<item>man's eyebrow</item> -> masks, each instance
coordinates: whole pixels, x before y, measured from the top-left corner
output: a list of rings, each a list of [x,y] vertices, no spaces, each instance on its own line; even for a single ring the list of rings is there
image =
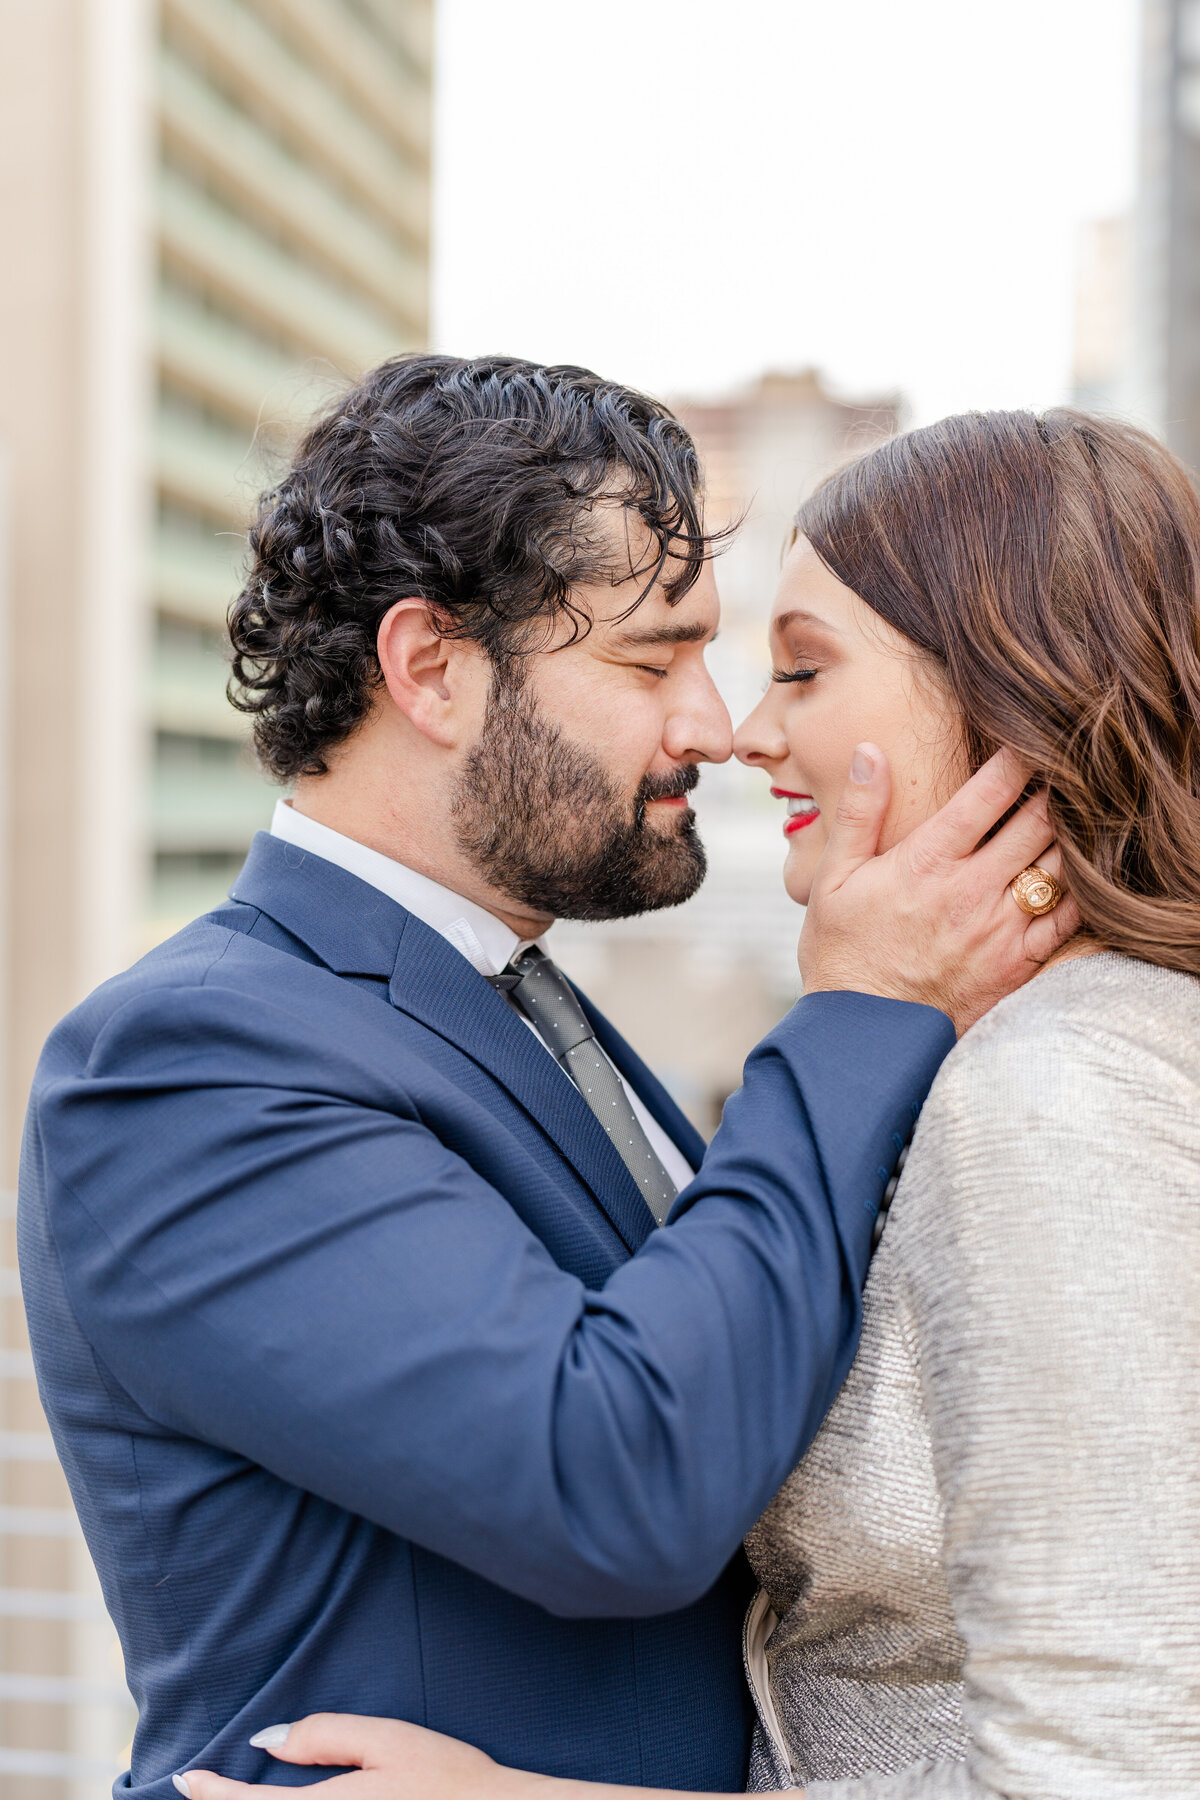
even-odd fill
[[[616,634],[616,641],[625,647],[642,648],[698,642],[714,638],[717,631],[702,621],[668,623],[661,626],[631,627],[623,629]]]
[[[820,616],[801,609],[793,609],[779,616],[772,621],[772,630],[782,632],[794,624],[810,625],[837,635],[843,635],[838,627]]]

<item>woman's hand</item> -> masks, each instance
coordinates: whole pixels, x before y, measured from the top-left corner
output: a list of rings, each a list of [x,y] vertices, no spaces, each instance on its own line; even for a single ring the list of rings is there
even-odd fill
[[[332,1777],[304,1791],[323,1791],[328,1800],[502,1800],[528,1800],[546,1785],[542,1778],[501,1767],[485,1754],[457,1740],[408,1723],[358,1715],[314,1714],[292,1725],[269,1728],[252,1741],[282,1761],[300,1765],[350,1766],[353,1772]],[[263,1791],[260,1785],[235,1781],[207,1771],[193,1770],[174,1778],[176,1787],[191,1800],[252,1800]]]
[[[312,1794],[321,1789],[328,1800],[722,1800],[722,1796],[710,1796],[611,1786],[536,1775],[502,1766],[481,1752],[453,1738],[407,1723],[373,1717],[341,1714],[315,1714],[289,1726],[269,1727],[250,1741],[279,1759],[293,1764],[350,1767],[351,1773],[335,1776],[304,1789]],[[194,1769],[172,1779],[187,1800],[253,1800],[263,1788]],[[794,1800],[805,1800],[798,1790]]]

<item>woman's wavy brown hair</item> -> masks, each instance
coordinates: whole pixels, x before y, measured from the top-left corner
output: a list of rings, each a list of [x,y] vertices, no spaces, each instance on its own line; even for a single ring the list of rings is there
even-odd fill
[[[1126,423],[1062,408],[1039,416],[1023,411],[964,414],[912,432],[865,454],[833,476],[801,508],[795,524],[833,574],[936,663],[961,717],[970,765],[975,768],[1002,744],[1015,748],[1049,790],[1051,817],[1063,858],[1064,882],[1078,901],[1086,929],[1102,944],[1153,963],[1200,974],[1200,498],[1186,468],[1158,442]]]

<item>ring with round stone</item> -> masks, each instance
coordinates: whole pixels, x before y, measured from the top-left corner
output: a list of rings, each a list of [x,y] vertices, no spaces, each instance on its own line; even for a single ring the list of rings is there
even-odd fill
[[[1018,875],[1010,885],[1010,891],[1017,904],[1024,913],[1033,918],[1042,917],[1053,911],[1062,898],[1062,887],[1049,872],[1037,865],[1030,865]]]

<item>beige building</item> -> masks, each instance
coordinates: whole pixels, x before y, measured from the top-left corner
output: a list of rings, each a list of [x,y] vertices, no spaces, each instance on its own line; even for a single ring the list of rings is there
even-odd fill
[[[0,1063],[4,1183],[10,1185],[31,1066],[49,1026],[89,988],[221,893],[273,798],[246,753],[244,724],[223,698],[222,619],[236,586],[247,509],[297,424],[342,378],[426,338],[432,0],[39,0],[8,0],[0,65],[0,216],[7,255],[0,293],[0,716],[5,750],[0,786]],[[13,1263],[11,1216],[4,1214],[0,1281],[0,1794],[7,1800],[57,1800],[104,1794],[132,1729],[119,1660],[40,1416],[30,1375]]]
[[[740,1083],[744,1055],[797,997],[796,941],[802,916],[781,888],[783,812],[760,775],[733,764],[704,772],[695,802],[709,857],[709,874],[698,896],[679,909],[612,924],[583,926],[560,922],[553,931],[555,954],[629,1036],[704,1132],[715,1128],[724,1100]],[[744,392],[716,403],[676,402],[676,409],[695,435],[706,469],[709,520],[717,528],[740,518],[741,528],[715,564],[722,605],[722,631],[708,660],[736,721],[759,699],[768,670],[766,623],[793,517],[801,498],[847,457],[892,434],[899,427],[899,400],[890,395],[864,405],[832,396],[814,372],[768,375]]]

